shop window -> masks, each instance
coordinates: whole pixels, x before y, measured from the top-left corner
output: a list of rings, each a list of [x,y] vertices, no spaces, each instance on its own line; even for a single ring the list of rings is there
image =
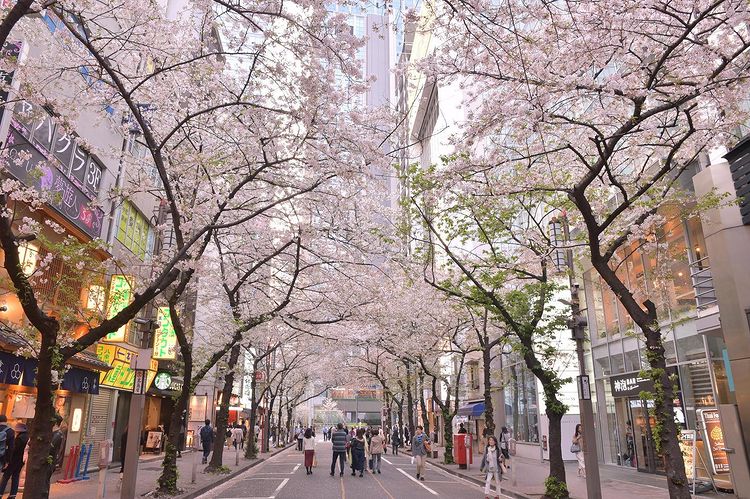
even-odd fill
[[[594,313],[595,327],[598,339],[606,337],[606,327],[602,294],[602,282],[598,275],[591,271],[587,271],[584,275],[584,280],[586,283],[587,296],[590,294],[592,300]]]
[[[121,207],[120,221],[118,226],[117,239],[128,249],[141,259],[145,259],[146,255],[150,252],[149,243],[149,234],[151,230],[149,222],[135,207],[131,202],[127,201]]]
[[[526,442],[539,442],[539,432],[538,398],[536,378],[522,363],[518,362],[508,367],[508,383],[505,388],[506,410],[510,407],[510,413],[506,415],[512,435],[519,441]]]
[[[617,299],[607,284],[602,279],[601,284],[603,310],[604,314],[605,328],[607,336],[614,336],[620,332],[617,311]]]

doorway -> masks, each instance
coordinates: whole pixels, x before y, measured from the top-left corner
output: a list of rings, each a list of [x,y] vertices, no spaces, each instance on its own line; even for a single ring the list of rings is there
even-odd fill
[[[665,473],[663,455],[656,452],[653,440],[653,431],[656,425],[655,418],[648,413],[648,409],[653,408],[653,401],[646,401],[636,398],[629,398],[629,404],[631,413],[636,461],[637,470],[652,473]]]

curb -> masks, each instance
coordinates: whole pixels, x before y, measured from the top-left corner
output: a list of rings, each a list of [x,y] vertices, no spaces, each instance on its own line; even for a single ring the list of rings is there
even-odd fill
[[[183,495],[173,496],[176,499],[193,499],[209,491],[215,487],[224,483],[234,478],[248,470],[264,462],[269,458],[284,452],[295,444],[289,444],[284,448],[267,457],[257,459],[257,460],[229,474],[223,476],[218,480],[210,483],[200,488]]]
[[[450,474],[480,486],[484,486],[485,482],[479,479],[461,473],[451,468],[444,464],[436,462],[430,458],[428,458],[427,463],[440,469]],[[532,497],[515,491],[504,488],[502,488],[501,493],[507,496],[517,499],[533,499]],[[405,454],[411,455],[411,451],[405,451]]]

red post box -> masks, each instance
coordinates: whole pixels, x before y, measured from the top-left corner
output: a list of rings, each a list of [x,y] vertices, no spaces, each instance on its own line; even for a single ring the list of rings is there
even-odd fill
[[[472,447],[472,434],[453,434],[453,451],[454,461],[458,464],[460,469],[467,469],[467,447],[469,451],[468,454],[468,464],[473,464],[473,455],[471,451]]]

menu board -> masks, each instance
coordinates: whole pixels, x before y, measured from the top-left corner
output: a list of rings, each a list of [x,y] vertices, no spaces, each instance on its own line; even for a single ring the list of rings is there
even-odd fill
[[[728,456],[724,450],[725,446],[723,433],[720,422],[720,416],[717,409],[701,409],[697,411],[703,423],[705,444],[708,450],[714,473],[719,474],[725,474],[730,472],[730,466]]]
[[[690,479],[695,479],[696,436],[695,430],[681,430],[679,445],[682,453],[685,469],[686,476]]]

